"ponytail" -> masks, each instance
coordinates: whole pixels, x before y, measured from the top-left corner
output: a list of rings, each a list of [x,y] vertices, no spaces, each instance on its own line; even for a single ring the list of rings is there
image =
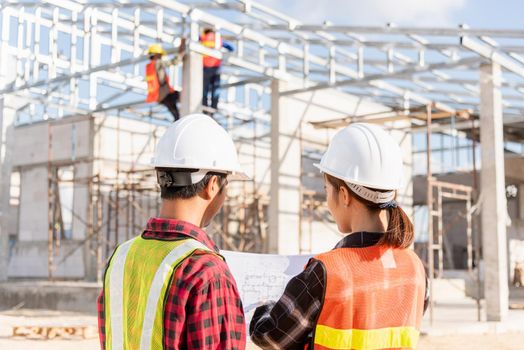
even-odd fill
[[[414,230],[412,222],[402,208],[396,206],[389,209],[388,208],[389,214],[388,228],[383,237],[380,239],[379,244],[401,249],[408,248],[413,243],[414,237]]]
[[[326,178],[337,191],[343,185],[353,197],[366,205],[369,210],[373,211],[388,210],[389,218],[387,230],[379,241],[378,244],[401,249],[408,248],[413,243],[414,237],[414,228],[412,222],[402,208],[399,207],[395,200],[387,203],[381,204],[374,203],[363,198],[350,189],[344,181],[325,173]]]

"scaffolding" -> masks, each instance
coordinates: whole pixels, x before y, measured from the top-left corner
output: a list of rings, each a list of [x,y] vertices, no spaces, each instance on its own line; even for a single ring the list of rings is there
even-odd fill
[[[180,1],[168,0],[141,0],[116,4],[110,1],[36,0],[19,1],[7,0],[0,3],[0,86],[2,123],[0,141],[3,155],[11,142],[4,135],[7,127],[72,119],[79,116],[96,119],[141,120],[159,130],[169,125],[169,115],[163,107],[144,103],[146,88],[141,67],[148,58],[144,51],[151,43],[160,43],[173,55],[183,42],[189,54],[209,55],[223,60],[223,96],[216,119],[231,132],[240,152],[249,155],[254,174],[262,153],[271,149],[272,80],[290,82],[288,90],[278,92],[279,97],[290,98],[313,95],[323,90],[336,90],[350,97],[379,104],[384,109],[368,113],[348,111],[346,117],[310,123],[315,129],[338,128],[357,121],[383,124],[394,131],[435,133],[462,132],[475,141],[478,137],[482,82],[478,77],[479,66],[488,62],[502,68],[500,87],[505,138],[521,144],[524,139],[524,51],[522,30],[455,28],[405,28],[389,25],[382,27],[364,27],[326,24],[308,25],[253,1],[241,0]],[[123,167],[118,158],[114,166],[116,174],[112,178],[99,173],[81,180],[89,190],[88,220],[84,220],[88,233],[80,245],[96,256],[98,279],[103,258],[121,239],[141,228],[140,223],[158,207],[154,177],[138,161],[138,153],[132,167]],[[254,251],[267,251],[268,189],[255,181],[237,186],[218,218],[214,238],[227,248]],[[302,185],[310,176],[302,164],[300,174],[300,252],[311,251],[312,221],[327,223],[321,191]],[[56,165],[48,154],[48,183],[49,205],[49,276],[57,263],[53,258],[60,246],[62,220],[57,210],[58,200]],[[471,205],[472,190],[434,181],[430,167],[427,172],[429,200],[433,206],[433,188],[437,188],[437,202],[450,193]],[[215,27],[224,40],[231,41],[238,50],[229,55],[200,45],[199,39],[201,28]],[[308,159],[327,145],[327,136],[314,139],[304,133],[300,123],[300,154]],[[183,66],[169,68],[170,79],[178,89],[182,86]],[[7,156],[2,162],[2,194],[9,186],[10,162]],[[437,239],[439,263],[442,249],[440,228]],[[468,247],[468,267],[472,264],[471,251]],[[49,146],[54,137],[50,131]],[[428,138],[428,153],[432,143]]]

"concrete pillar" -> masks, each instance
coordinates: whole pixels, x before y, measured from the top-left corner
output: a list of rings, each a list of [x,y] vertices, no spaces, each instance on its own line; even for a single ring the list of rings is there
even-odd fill
[[[8,216],[10,201],[10,192],[12,165],[12,145],[14,141],[13,134],[13,123],[15,119],[15,111],[23,102],[18,101],[8,94],[0,95],[0,282],[7,280],[8,268],[8,233]],[[2,16],[2,22],[0,42],[0,89],[4,89],[9,84],[14,82],[17,78],[17,57],[10,55],[8,49],[11,29],[10,22],[10,17],[7,11],[3,11],[0,15]]]
[[[287,254],[297,254],[299,250],[299,225],[300,193],[299,189],[300,183],[300,140],[296,137],[301,121],[301,114],[294,110],[292,98],[280,97],[279,91],[285,90],[286,83],[278,80],[273,80],[271,86],[272,91],[271,98],[271,176],[270,193],[268,249],[270,253]]]
[[[403,157],[403,181],[402,186],[397,193],[397,200],[402,208],[413,222],[414,209],[413,211],[413,183],[412,179],[413,175],[412,139],[411,132],[409,132],[398,130],[394,130],[390,133],[399,144],[401,148]],[[391,124],[396,128],[409,128],[409,121],[398,121]]]
[[[482,208],[483,257],[485,264],[485,280],[484,289],[486,301],[488,321],[501,321],[506,317],[508,309],[507,243],[506,232],[506,217],[507,213],[505,191],[505,180],[503,142],[503,127],[502,100],[500,88],[501,78],[501,70],[498,64],[493,63],[480,65],[480,95],[481,99],[480,110],[481,172],[481,191],[483,199]]]
[[[7,197],[7,201],[9,201],[9,196],[6,196],[5,192],[7,186],[3,185],[0,189],[0,282],[7,281],[8,249],[8,237],[6,216],[5,214],[8,208],[5,204],[4,198]],[[0,100],[0,165],[2,165],[0,176],[0,183],[5,184],[5,179],[3,173],[3,162],[3,158],[1,154],[2,150],[3,138],[3,122],[4,100],[3,96]]]
[[[196,113],[201,111],[203,89],[203,72],[202,57],[201,55],[190,51],[184,56],[183,65],[182,87],[181,98],[181,104],[180,108],[182,116],[193,113]]]
[[[414,221],[413,192],[413,172],[414,166],[413,161],[412,138],[412,132],[405,132],[400,130],[398,131],[393,131],[392,135],[399,143],[403,153],[404,177],[404,181],[401,188],[398,192],[396,199],[413,223]],[[395,128],[401,129],[410,127],[411,121],[407,118],[404,120],[400,120],[392,123]],[[404,112],[406,116],[409,115],[410,103],[409,92],[404,97]]]
[[[9,96],[0,97],[0,282],[7,280],[9,260],[9,221],[14,219],[9,217],[10,201],[11,180],[13,153],[14,135],[14,127],[13,125],[16,115],[15,111],[18,106],[13,98]],[[0,82],[0,87],[3,85]]]
[[[12,120],[14,116],[13,111],[8,111],[4,106],[4,98],[0,98],[0,185],[0,282],[7,280],[8,273],[9,237],[8,227],[10,199],[10,192],[12,165],[11,162],[11,152],[7,152],[7,146],[11,145],[13,140],[13,131]],[[8,127],[6,122],[9,122]],[[5,128],[5,137],[4,135]]]

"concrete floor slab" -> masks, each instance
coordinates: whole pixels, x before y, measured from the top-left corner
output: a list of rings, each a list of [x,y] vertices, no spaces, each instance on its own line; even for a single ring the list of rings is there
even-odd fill
[[[74,311],[95,315],[97,314],[96,303],[97,298],[102,288],[101,284],[85,282],[71,282],[23,281],[0,283],[0,309],[24,308],[33,309],[42,309],[66,311]]]

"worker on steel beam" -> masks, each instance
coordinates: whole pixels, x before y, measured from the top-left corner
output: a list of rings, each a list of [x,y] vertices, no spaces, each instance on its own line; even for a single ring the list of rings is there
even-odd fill
[[[158,44],[153,44],[148,48],[148,53],[150,57],[150,61],[146,67],[146,80],[148,89],[148,93],[146,99],[147,103],[157,102],[166,106],[173,116],[175,121],[180,118],[179,112],[177,104],[180,99],[180,93],[172,88],[169,81],[169,78],[166,72],[166,64],[178,64],[183,59],[183,51],[180,51],[178,55],[171,61],[165,61],[161,59],[166,53],[164,49]]]
[[[335,135],[317,167],[323,174],[328,207],[341,233],[345,235],[331,251],[317,255],[309,261],[304,271],[289,281],[282,297],[276,302],[266,303],[256,309],[250,325],[250,337],[262,349],[395,349],[414,349],[417,345],[423,313],[428,303],[427,286],[424,267],[417,255],[409,248],[414,238],[413,224],[395,200],[403,175],[403,165],[400,147],[380,126],[368,124],[353,124],[340,131]]]
[[[150,219],[140,235],[118,246],[109,261],[104,277],[103,290],[98,300],[99,329],[102,349],[199,349],[245,349],[246,333],[242,303],[234,280],[214,241],[204,231],[224,203],[229,179],[247,179],[246,175],[241,170],[235,146],[229,134],[211,118],[202,114],[196,114],[183,117],[168,128],[157,144],[154,161],[162,202],[158,217]]]
[[[220,80],[221,60],[217,58],[205,55],[203,58],[203,95],[202,104],[204,107],[204,113],[211,115],[217,110],[220,92]],[[219,50],[223,47],[230,52],[234,51],[234,47],[227,42],[223,41],[213,28],[205,28],[200,38],[202,45],[211,48]],[[208,95],[211,94],[211,104],[209,105]]]

